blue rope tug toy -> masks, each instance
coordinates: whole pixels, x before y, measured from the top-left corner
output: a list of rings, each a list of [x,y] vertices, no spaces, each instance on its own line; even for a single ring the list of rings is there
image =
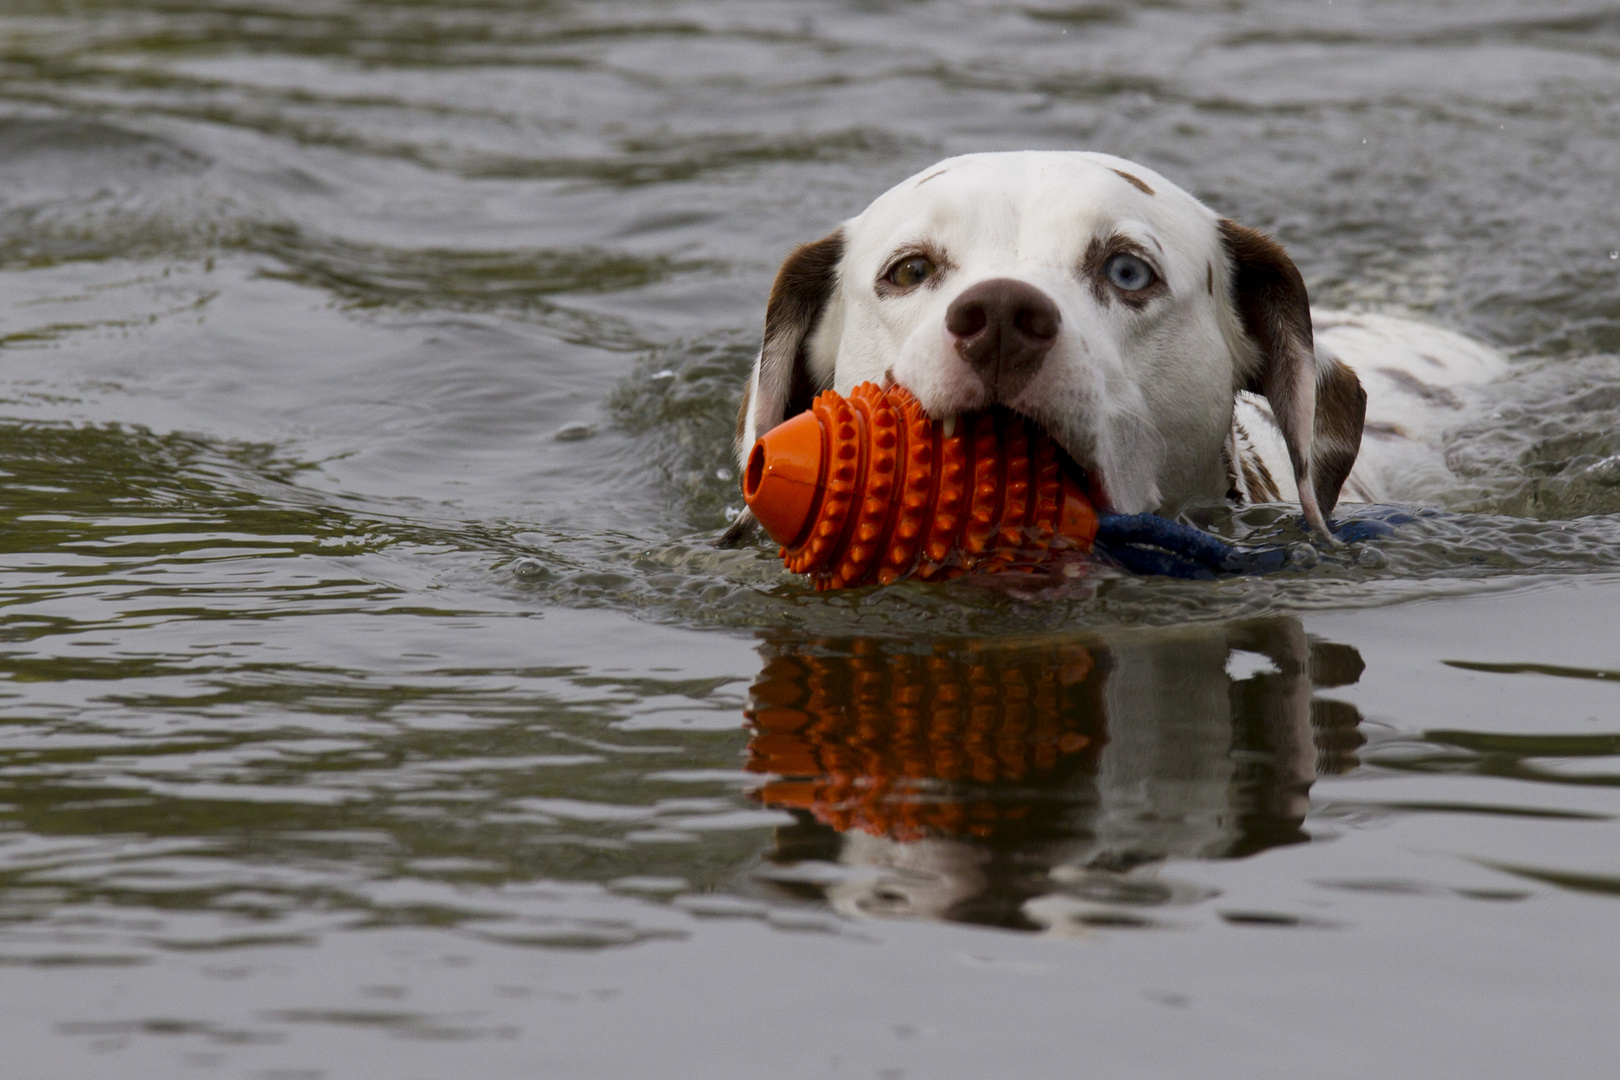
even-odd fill
[[[1147,513],[1131,514],[1101,513],[1093,550],[1134,574],[1159,575],[1195,580],[1212,580],[1224,576],[1266,574],[1281,570],[1289,560],[1289,548],[1283,545],[1241,546],[1229,544],[1198,528]],[[1414,515],[1397,511],[1384,512],[1381,519],[1365,518],[1340,524],[1332,534],[1343,543],[1352,543],[1393,534],[1394,527],[1417,519]]]

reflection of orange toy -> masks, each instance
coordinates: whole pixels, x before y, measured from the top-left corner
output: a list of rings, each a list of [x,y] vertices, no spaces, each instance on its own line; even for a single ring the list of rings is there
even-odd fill
[[[752,448],[743,479],[744,496],[756,519],[781,546],[783,561],[793,572],[810,574],[818,589],[891,582],[910,576],[934,581],[970,572],[1037,566],[1057,551],[1089,552],[1098,524],[1094,508],[1079,485],[1060,465],[1061,452],[1049,436],[1007,412],[987,412],[964,418],[959,430],[947,436],[941,423],[929,419],[909,391],[867,383],[856,387],[847,399],[831,391],[820,393],[809,410],[765,433]]]
[[[1103,741],[1099,683],[1089,651],[1072,644],[1032,649],[937,647],[928,655],[884,651],[874,641],[849,642],[853,655],[788,654],[769,660],[753,688],[748,770],[778,775],[755,793],[768,806],[805,811],[838,831],[856,830],[906,841],[930,835],[985,837],[1022,824],[1051,799],[1029,796],[1073,757],[1089,750],[1089,761]]]

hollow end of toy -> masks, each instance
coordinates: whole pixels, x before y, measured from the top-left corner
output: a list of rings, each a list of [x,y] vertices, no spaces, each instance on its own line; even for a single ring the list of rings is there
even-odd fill
[[[743,497],[757,521],[777,543],[791,547],[796,545],[811,522],[823,482],[824,433],[817,417],[807,410],[760,436],[750,453],[743,477]]]

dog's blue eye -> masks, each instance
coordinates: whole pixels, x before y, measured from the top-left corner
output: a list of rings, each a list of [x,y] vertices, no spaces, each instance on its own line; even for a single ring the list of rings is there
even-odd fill
[[[918,255],[907,258],[894,265],[885,276],[890,283],[901,288],[913,287],[928,279],[935,272],[935,264],[927,257]]]
[[[1155,274],[1145,261],[1135,255],[1120,253],[1110,258],[1105,265],[1104,271],[1110,283],[1124,291],[1139,291],[1151,285],[1155,279]]]

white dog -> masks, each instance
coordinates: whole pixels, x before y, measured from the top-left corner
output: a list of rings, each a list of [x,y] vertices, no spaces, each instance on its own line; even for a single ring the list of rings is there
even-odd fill
[[[1460,394],[1502,370],[1500,356],[1456,334],[1395,317],[1312,312],[1302,277],[1282,247],[1266,235],[1221,217],[1151,169],[1109,155],[1074,152],[983,153],[948,159],[898,184],[825,238],[799,247],[785,260],[769,298],[763,342],[739,415],[738,450],[743,462],[757,435],[808,407],[815,392],[869,382],[902,384],[936,420],[999,403],[1042,425],[1086,473],[1093,498],[1104,510],[1171,513],[1196,499],[1299,503],[1312,531],[1327,536],[1326,518],[1343,495],[1363,501],[1413,500],[1447,478],[1438,440],[1465,404]],[[727,535],[739,540],[752,524],[746,514]]]

